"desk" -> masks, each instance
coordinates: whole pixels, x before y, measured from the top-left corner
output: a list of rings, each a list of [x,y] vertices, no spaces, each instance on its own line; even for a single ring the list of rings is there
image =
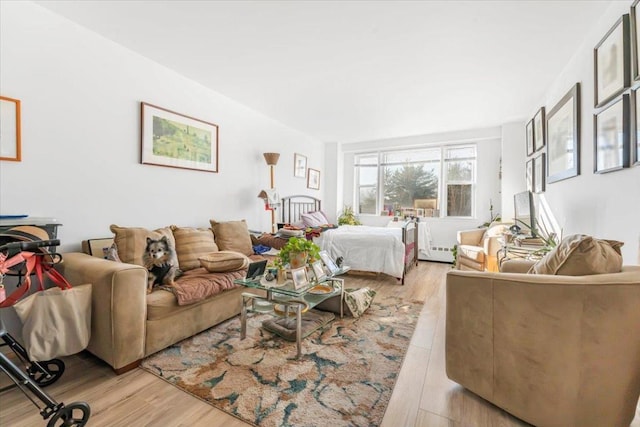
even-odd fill
[[[0,219],[0,234],[11,228],[18,226],[36,226],[45,230],[49,235],[51,239],[57,238],[57,228],[62,225],[55,218],[33,217]],[[51,248],[51,251],[55,251],[55,248]]]

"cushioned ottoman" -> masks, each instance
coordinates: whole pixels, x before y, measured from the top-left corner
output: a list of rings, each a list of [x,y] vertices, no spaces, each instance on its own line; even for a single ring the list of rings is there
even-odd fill
[[[314,310],[310,310],[302,315],[301,330],[301,338],[305,338],[312,333],[326,325],[335,319],[335,315],[333,313]],[[263,321],[262,326],[267,330],[278,335],[288,341],[296,341],[296,320],[294,316],[293,318],[274,318]]]

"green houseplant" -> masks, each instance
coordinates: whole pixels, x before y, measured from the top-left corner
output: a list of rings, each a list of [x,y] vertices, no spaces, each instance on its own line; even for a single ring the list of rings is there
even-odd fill
[[[361,225],[361,222],[357,218],[354,212],[352,207],[345,205],[342,214],[338,218],[338,225]]]
[[[280,269],[285,268],[288,264],[292,268],[297,268],[305,265],[309,262],[313,262],[321,258],[319,256],[320,249],[314,242],[303,237],[293,237],[288,240],[286,245],[281,249],[274,262],[275,266]]]

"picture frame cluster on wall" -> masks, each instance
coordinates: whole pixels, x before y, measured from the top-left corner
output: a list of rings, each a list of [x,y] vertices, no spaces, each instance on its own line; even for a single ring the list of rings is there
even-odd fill
[[[540,162],[544,161],[544,154],[539,154],[534,158],[530,158],[545,147],[547,138],[546,134],[545,111],[545,107],[540,107],[532,119],[527,122],[526,129],[526,150],[528,158],[526,165],[526,174],[527,190],[534,192],[543,192],[545,188],[545,175],[543,172],[545,168]]]
[[[640,86],[640,74],[638,49],[640,45],[640,36],[638,32],[638,5],[640,0],[635,0],[631,5],[629,14],[623,14],[613,25],[594,48],[594,98],[593,131],[593,171],[598,174],[611,172],[627,168],[634,164],[640,164],[640,141],[638,130],[637,90]]]

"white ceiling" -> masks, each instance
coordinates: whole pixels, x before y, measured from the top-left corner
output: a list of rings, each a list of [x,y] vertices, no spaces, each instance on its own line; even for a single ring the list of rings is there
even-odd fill
[[[113,1],[43,1],[37,3],[237,101],[289,126],[324,141],[349,142],[486,127],[532,116],[544,94],[611,1],[518,1]]]

